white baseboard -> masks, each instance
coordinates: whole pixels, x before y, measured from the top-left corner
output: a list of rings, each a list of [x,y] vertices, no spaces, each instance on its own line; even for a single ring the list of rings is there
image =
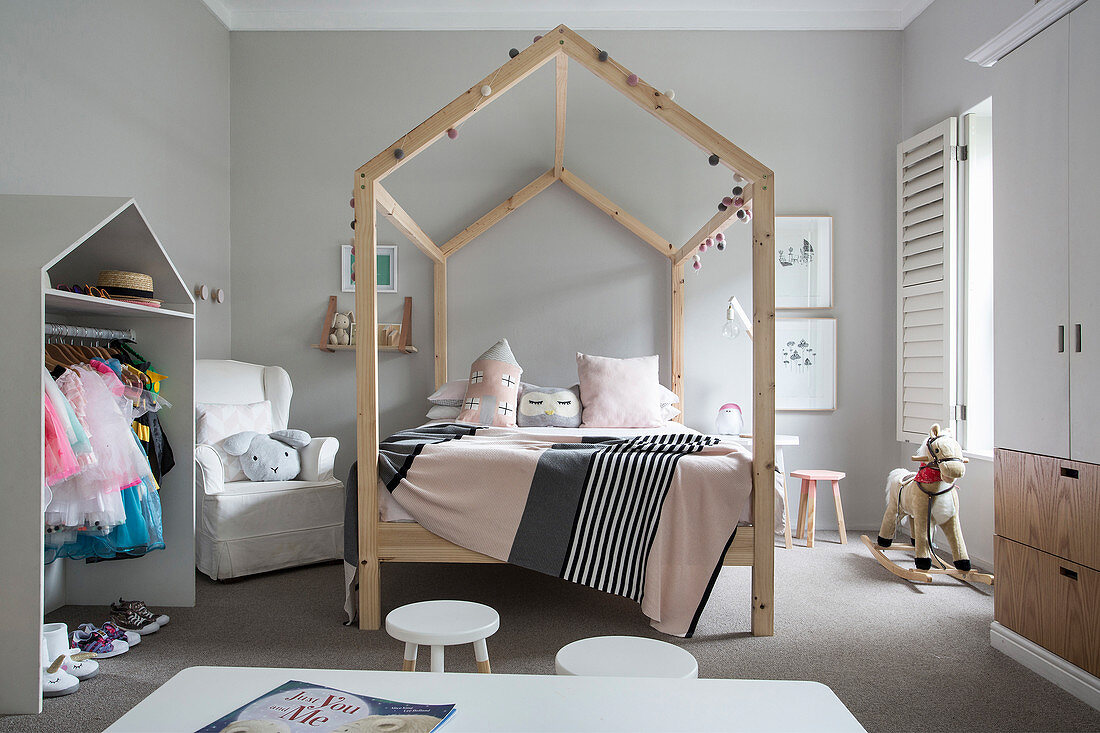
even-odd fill
[[[995,621],[990,624],[990,640],[993,647],[1096,709],[1100,711],[1100,678],[1092,675]]]

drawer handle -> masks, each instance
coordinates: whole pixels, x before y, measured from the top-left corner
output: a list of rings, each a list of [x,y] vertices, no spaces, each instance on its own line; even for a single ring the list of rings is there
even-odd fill
[[[1060,574],[1063,576],[1075,581],[1078,579],[1078,575],[1077,571],[1072,570],[1065,567],[1060,566]]]
[[[1079,471],[1080,470],[1066,467],[1061,467],[1060,472],[1061,476],[1066,478],[1077,479],[1079,478]]]

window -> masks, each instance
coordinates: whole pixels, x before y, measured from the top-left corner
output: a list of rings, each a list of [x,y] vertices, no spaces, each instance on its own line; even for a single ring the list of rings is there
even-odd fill
[[[963,405],[957,431],[961,444],[970,452],[992,456],[993,444],[993,189],[992,100],[988,98],[963,116],[960,126],[960,144],[966,146],[966,157],[960,164],[960,286],[959,403]]]
[[[993,445],[992,170],[992,102],[988,99],[960,118],[951,118],[901,143],[898,148],[897,397],[897,433],[899,441],[920,442],[933,422],[954,428],[964,448],[972,453],[991,454]]]

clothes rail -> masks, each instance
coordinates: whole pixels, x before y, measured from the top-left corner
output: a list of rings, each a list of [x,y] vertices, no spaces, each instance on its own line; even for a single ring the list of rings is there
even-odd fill
[[[53,336],[94,339],[99,340],[117,340],[133,342],[137,340],[132,329],[121,330],[67,325],[63,324],[45,323],[45,336]]]

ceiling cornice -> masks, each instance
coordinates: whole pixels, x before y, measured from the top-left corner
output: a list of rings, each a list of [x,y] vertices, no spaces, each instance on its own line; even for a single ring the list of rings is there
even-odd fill
[[[967,61],[975,62],[984,67],[991,67],[998,61],[1042,31],[1085,2],[1087,0],[1044,0],[1035,5],[1017,21],[965,57]]]
[[[629,12],[592,10],[555,11],[521,7],[504,11],[441,11],[404,10],[400,11],[234,10],[223,0],[202,0],[231,31],[349,30],[528,30],[565,24],[577,29],[654,30],[902,30],[934,0],[910,0],[901,9],[867,10],[647,10]]]

